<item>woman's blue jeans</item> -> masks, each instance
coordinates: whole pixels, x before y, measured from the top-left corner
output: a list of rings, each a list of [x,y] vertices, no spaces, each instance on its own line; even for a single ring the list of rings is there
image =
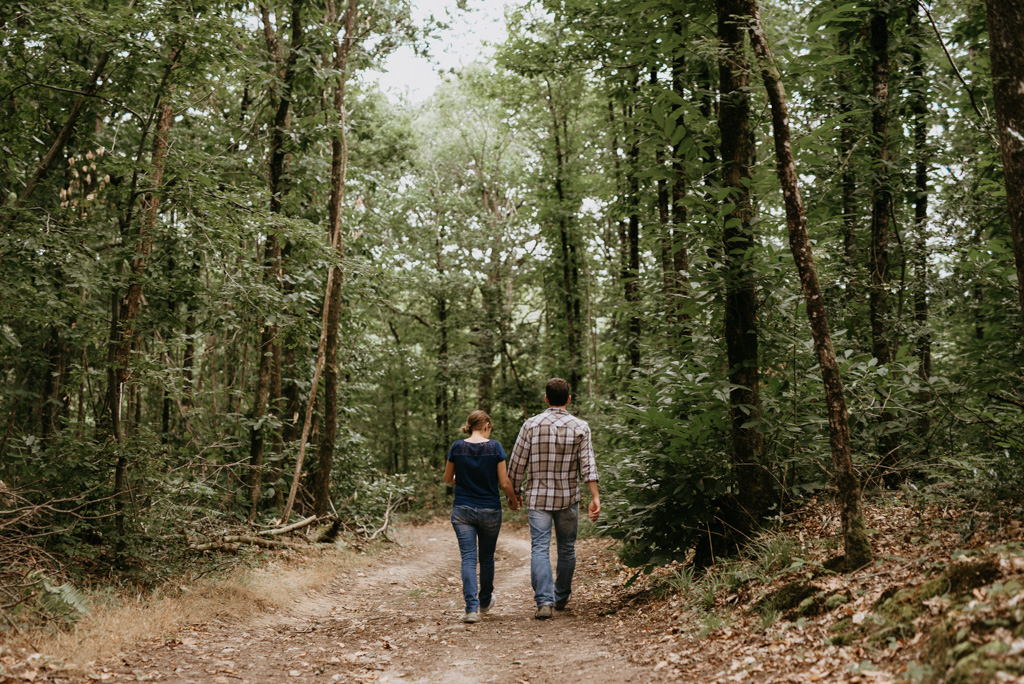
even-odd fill
[[[485,606],[489,604],[493,593],[494,571],[494,554],[502,520],[502,509],[483,509],[460,506],[454,506],[452,512],[451,521],[457,537],[461,554],[461,574],[466,612],[478,612],[481,604]],[[479,589],[477,581],[477,569],[479,555]]]

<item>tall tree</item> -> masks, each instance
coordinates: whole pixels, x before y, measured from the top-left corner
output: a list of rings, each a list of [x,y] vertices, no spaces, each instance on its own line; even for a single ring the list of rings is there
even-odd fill
[[[124,534],[124,496],[127,486],[128,459],[123,446],[125,439],[122,413],[124,388],[131,375],[131,356],[136,344],[135,324],[142,305],[143,283],[153,243],[153,234],[159,215],[162,194],[155,191],[163,185],[165,163],[168,152],[168,138],[173,119],[173,110],[169,99],[173,89],[171,78],[181,53],[181,48],[173,48],[169,54],[153,105],[154,126],[148,187],[153,188],[142,196],[142,216],[134,229],[134,194],[129,198],[127,209],[121,221],[122,239],[134,241],[134,251],[123,295],[119,296],[117,289],[112,293],[107,372],[106,418],[110,436],[118,446],[114,482],[114,492],[118,533],[118,553],[123,552]],[[136,187],[144,146],[140,144],[132,186]],[[146,140],[152,117],[143,131],[142,142]]]
[[[347,121],[345,98],[350,56],[355,36],[357,0],[349,0],[346,9],[339,19],[333,0],[328,0],[329,25],[337,24],[338,29],[334,31],[334,54],[333,65],[336,81],[333,94],[333,119],[334,129],[331,139],[331,179],[328,224],[338,263],[332,267],[333,274],[327,304],[325,363],[324,368],[324,415],[320,438],[318,463],[312,487],[314,498],[314,512],[322,516],[330,510],[330,491],[337,433],[339,376],[338,359],[339,336],[338,331],[342,306],[343,266],[345,253],[342,226],[342,208],[348,164],[348,152],[346,128]]]
[[[282,214],[286,186],[285,181],[286,141],[298,61],[304,38],[302,12],[303,0],[292,0],[290,11],[291,36],[287,57],[284,57],[280,39],[275,33],[268,7],[264,4],[260,8],[267,47],[274,69],[283,72],[278,89],[269,149],[269,187],[271,212],[276,218]],[[254,520],[258,509],[262,477],[264,450],[270,419],[276,417],[276,411],[267,412],[271,405],[271,388],[276,384],[279,393],[281,356],[278,324],[270,316],[261,327],[259,362],[251,420],[249,465],[250,521]],[[264,246],[264,279],[273,288],[280,287],[282,272],[282,227],[278,222],[268,234]]]
[[[990,40],[994,98],[999,132],[1000,149],[1004,168],[1012,239],[1017,275],[1017,288],[1022,317],[1024,321],[1024,76],[1024,6],[1015,0],[986,0],[987,20]]]
[[[931,366],[931,340],[929,314],[929,256],[927,236],[929,193],[928,170],[929,166],[927,81],[924,75],[924,62],[921,43],[923,39],[921,18],[922,8],[920,0],[913,0],[908,8],[911,46],[910,53],[912,130],[914,163],[914,276],[913,297],[915,333],[915,351],[918,358],[918,372],[922,388],[918,395],[922,408],[917,430],[922,453],[927,454],[929,449],[928,439],[931,428],[930,413],[926,406],[933,399],[930,388]]]
[[[567,103],[557,101],[549,77],[545,82],[545,97],[550,117],[550,135],[554,158],[554,185],[556,205],[555,214],[558,227],[558,243],[561,262],[563,299],[567,333],[568,371],[570,389],[574,396],[579,392],[581,353],[585,358],[585,350],[581,349],[582,345],[581,297],[579,290],[579,269],[581,247],[573,225],[575,217],[567,191],[569,131],[567,117]]]
[[[727,198],[730,209],[724,217],[723,240],[723,276],[725,291],[725,334],[729,371],[733,458],[740,501],[751,521],[758,521],[776,501],[771,475],[764,465],[764,439],[761,425],[760,374],[758,352],[758,333],[755,255],[757,244],[752,224],[753,214],[750,167],[754,160],[753,135],[751,131],[748,72],[745,33],[741,28],[744,12],[743,0],[717,0],[718,32],[720,42],[719,71],[720,92],[719,109],[720,150],[722,159],[722,185],[730,191]]]
[[[816,272],[793,152],[789,108],[784,87],[761,21],[756,0],[740,0],[742,13],[750,19],[753,48],[761,67],[762,76],[772,110],[772,125],[779,180],[783,191],[790,248],[798,271],[826,395],[833,466],[840,504],[845,551],[845,564],[850,570],[861,567],[873,560],[863,516],[860,485],[852,464],[849,423],[842,382],[834,350],[822,292]]]
[[[692,333],[690,319],[685,299],[689,282],[688,227],[687,187],[688,183],[686,141],[686,136],[677,136],[678,140],[672,149],[671,224],[671,232],[664,237],[669,254],[663,257],[663,268],[670,267],[671,274],[666,283],[666,290],[671,301],[670,307],[682,325],[681,332],[684,339],[689,339]],[[688,96],[688,78],[686,37],[686,18],[681,9],[677,9],[673,17],[674,33],[679,43],[674,45],[671,63],[673,91],[678,98],[685,102]],[[677,128],[684,122],[677,120]]]
[[[870,313],[873,355],[880,366],[887,366],[891,362],[889,308],[889,233],[892,208],[892,183],[890,139],[890,109],[889,0],[877,0],[870,14],[869,25],[871,57],[872,109],[872,187],[870,271]],[[878,445],[883,464],[890,469],[887,475],[891,477],[897,456],[898,435],[892,428],[893,414],[884,406],[879,416],[882,432]]]

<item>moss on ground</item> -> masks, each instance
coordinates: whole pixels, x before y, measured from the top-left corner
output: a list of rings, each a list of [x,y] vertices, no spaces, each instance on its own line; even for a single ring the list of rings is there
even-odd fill
[[[1018,675],[1024,672],[1024,665],[1018,658],[1016,663],[1003,658],[1010,652],[1011,647],[1003,642],[995,641],[983,645],[973,652],[958,660],[945,679],[948,684],[979,684],[984,682],[1001,681],[1000,673]]]
[[[999,576],[1000,570],[998,563],[993,558],[979,561],[969,561],[955,564],[942,574],[915,587],[897,590],[891,593],[885,591],[874,606],[876,612],[902,622],[911,622],[925,611],[924,601],[947,594],[959,595],[991,582]]]
[[[754,608],[761,611],[772,609],[782,612],[790,611],[796,608],[804,601],[822,592],[822,588],[812,583],[801,581],[796,581],[785,584],[778,589],[767,594],[756,603]]]
[[[941,596],[948,596],[956,604],[972,599],[971,592],[996,580],[1001,572],[998,562],[992,559],[957,562],[938,576],[912,587],[893,587],[882,593],[873,606],[873,611],[857,624],[848,616],[831,625],[827,644],[842,646],[861,640],[879,647],[889,641],[910,638],[917,632],[915,620],[927,612],[926,601]],[[998,671],[1018,673],[1018,664],[997,659],[1009,648],[1003,642],[992,642],[979,649],[972,640],[972,627],[961,627],[949,619],[933,628],[928,660],[942,672],[949,672],[949,681],[966,682],[987,681]],[[821,593],[803,598],[795,611],[813,615],[814,610],[830,610],[838,607],[850,599],[847,595],[840,593],[830,595]],[[1000,626],[1024,628],[1024,606],[1018,620],[994,620],[990,618],[978,622],[988,633]],[[1013,581],[1005,585],[999,584],[991,590],[993,594],[1004,595],[1019,593],[1024,587]]]

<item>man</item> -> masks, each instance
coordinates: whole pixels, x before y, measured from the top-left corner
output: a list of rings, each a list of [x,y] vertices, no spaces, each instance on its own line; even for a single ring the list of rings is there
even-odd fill
[[[509,461],[508,474],[516,494],[527,508],[532,541],[531,578],[537,607],[535,619],[552,618],[553,609],[563,610],[568,602],[575,565],[575,543],[577,535],[580,496],[579,480],[585,481],[590,490],[589,518],[597,521],[601,509],[598,488],[598,478],[589,425],[566,410],[571,398],[568,383],[562,378],[552,378],[546,385],[545,400],[549,407],[546,411],[527,420],[519,433]],[[557,575],[553,584],[550,560],[550,546],[552,526],[555,532],[557,547]]]

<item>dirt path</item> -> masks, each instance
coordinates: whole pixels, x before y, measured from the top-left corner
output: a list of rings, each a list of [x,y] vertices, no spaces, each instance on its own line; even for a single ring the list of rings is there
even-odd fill
[[[248,624],[213,623],[195,626],[173,639],[143,646],[98,673],[101,679],[127,681],[208,682],[340,681],[545,683],[566,682],[657,682],[665,673],[635,662],[616,639],[613,616],[605,615],[599,602],[588,596],[587,583],[598,577],[599,555],[608,556],[607,540],[590,540],[580,543],[573,600],[568,609],[549,621],[535,621],[530,583],[528,530],[520,526],[504,525],[496,552],[496,607],[476,626],[459,623],[463,611],[458,550],[450,524],[440,522],[397,530],[398,546],[342,575],[328,592],[304,598],[285,613],[268,614]]]

